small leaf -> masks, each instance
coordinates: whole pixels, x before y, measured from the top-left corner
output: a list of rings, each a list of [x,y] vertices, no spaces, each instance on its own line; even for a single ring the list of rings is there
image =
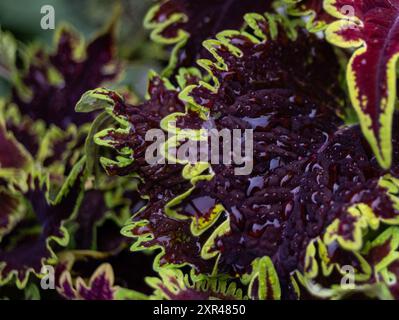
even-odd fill
[[[256,259],[252,264],[253,268],[252,274],[248,277],[251,279],[248,288],[248,294],[252,299],[261,300],[277,300],[281,299],[281,290],[279,278],[272,261],[268,256]]]
[[[94,137],[98,132],[100,128],[101,128],[110,121],[111,117],[107,112],[103,112],[95,119],[91,127],[85,143],[86,165],[86,169],[88,174],[92,174],[96,166],[97,161],[98,157],[98,152],[99,146],[94,142]]]
[[[97,110],[104,109],[113,105],[114,105],[114,100],[110,96],[114,93],[106,89],[99,88],[85,92],[78,102],[75,108],[76,112],[88,113]]]

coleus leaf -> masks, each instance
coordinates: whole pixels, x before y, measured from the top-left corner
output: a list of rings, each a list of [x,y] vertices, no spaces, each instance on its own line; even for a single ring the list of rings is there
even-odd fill
[[[99,175],[103,172],[99,166],[98,161],[100,149],[98,145],[94,141],[94,135],[102,129],[106,128],[112,120],[111,116],[107,112],[103,112],[97,116],[97,117],[93,122],[89,131],[87,135],[84,147],[84,152],[86,156],[86,169],[89,175],[94,175],[94,177],[101,176]],[[96,178],[94,182],[97,187],[98,185]]]
[[[77,106],[78,109],[84,109],[89,95],[93,98],[97,100],[100,107],[104,106],[104,100],[108,106],[105,110],[118,121],[122,128],[116,129],[106,129],[96,134],[94,138],[97,144],[101,146],[115,148],[119,154],[116,161],[104,158],[99,159],[108,173],[123,175],[130,172],[137,172],[144,177],[148,176],[144,171],[153,169],[147,166],[141,166],[146,163],[144,158],[146,149],[150,144],[145,138],[147,131],[151,129],[160,129],[160,122],[163,117],[175,111],[182,111],[184,108],[183,104],[178,98],[178,91],[167,81],[154,74],[150,78],[148,89],[149,99],[140,105],[136,106],[129,104],[123,97],[116,93],[111,91],[97,90],[90,92],[86,99],[82,99]]]
[[[268,277],[254,281],[253,288],[266,287],[255,284],[261,282],[267,286],[278,274],[280,290],[270,290],[260,295],[286,298],[292,296],[291,274],[296,271],[312,273],[306,256],[309,243],[316,238],[327,239],[328,245],[341,245],[344,249],[339,261],[352,261],[354,254],[363,246],[365,233],[385,223],[397,224],[397,187],[399,150],[394,149],[394,165],[389,173],[380,168],[357,126],[345,127],[336,114],[336,97],[341,97],[341,90],[336,86],[339,67],[330,61],[336,61],[331,47],[305,31],[280,22],[275,16],[247,15],[246,20],[252,32],[229,31],[218,34],[216,40],[206,41],[205,46],[214,58],[200,60],[200,64],[209,72],[212,81],[190,84],[181,92],[159,77],[151,77],[149,99],[139,108],[127,104],[121,96],[113,93],[105,93],[111,102],[106,101],[105,108],[118,122],[117,127],[102,131],[96,137],[96,142],[117,151],[117,157],[101,160],[109,175],[138,175],[142,181],[139,191],[148,204],[134,215],[124,230],[125,235],[136,239],[132,250],[161,249],[155,263],[156,271],[163,265],[178,267],[191,265],[196,272],[229,274],[236,276],[253,272],[254,260],[269,256],[276,272],[265,264],[261,268]],[[192,181],[191,168],[184,164],[165,166],[161,164],[149,165],[145,160],[145,130],[155,128],[175,132],[188,127],[197,133],[211,123],[217,129],[254,128],[254,171],[248,176],[235,176],[233,166],[212,165],[201,171],[195,168],[195,176],[207,175],[211,178]],[[210,210],[189,210],[195,203],[205,199],[207,206],[201,206],[206,209],[223,207],[223,214],[207,229],[191,229],[192,222],[208,216]],[[353,219],[349,211],[361,205],[369,206],[372,213]],[[170,119],[177,119],[175,127],[164,126]],[[353,232],[359,224],[362,232]],[[249,294],[256,298],[256,289]],[[303,57],[308,57],[307,63],[303,64]],[[317,84],[317,90],[308,83]],[[365,267],[362,273],[371,273]],[[339,228],[340,223],[348,227]]]
[[[399,276],[399,260],[397,259],[386,267],[386,268],[381,271],[381,274],[383,278],[383,281],[387,284],[390,295],[387,299],[393,299],[397,300],[399,297],[399,280],[398,282]]]
[[[303,50],[300,56],[306,56],[310,45],[318,52],[315,57],[325,54],[330,54],[327,48],[319,47],[317,42],[303,34],[296,39],[290,39],[278,23],[278,35],[271,26],[277,23],[270,17],[266,18],[259,15],[248,15],[246,18],[250,26],[256,30],[256,35],[264,40],[260,41],[238,32],[229,32],[218,34],[218,40],[206,42],[206,46],[214,55],[216,62],[204,60],[200,63],[210,71],[215,83],[214,88],[204,83],[188,87],[180,96],[195,107],[184,115],[176,115],[178,128],[194,127],[199,128],[204,126],[206,121],[198,113],[209,114],[216,128],[255,128],[255,136],[259,137],[259,153],[255,150],[255,172],[250,176],[236,177],[230,168],[219,166],[212,166],[215,176],[209,181],[201,181],[197,183],[195,191],[182,201],[181,212],[190,213],[186,205],[207,196],[216,199],[216,203],[222,204],[230,215],[232,230],[225,235],[215,239],[221,246],[220,250],[226,253],[225,262],[234,273],[246,272],[255,257],[267,255],[274,256],[271,246],[258,246],[256,239],[252,242],[249,238],[257,238],[254,234],[276,236],[281,232],[278,222],[269,221],[262,211],[265,222],[256,221],[259,217],[248,208],[261,198],[261,193],[255,196],[259,189],[270,195],[276,195],[274,201],[272,196],[262,206],[270,207],[278,211],[291,203],[286,197],[289,193],[288,189],[270,185],[270,190],[267,190],[267,180],[273,181],[275,177],[269,176],[276,167],[287,165],[287,170],[281,173],[281,180],[290,171],[301,171],[301,169],[288,166],[295,159],[309,156],[313,147],[315,152],[326,142],[322,132],[332,130],[325,135],[331,134],[336,128],[333,122],[338,120],[330,109],[311,103],[308,99],[322,100],[300,84],[299,78],[305,75],[318,77],[324,63],[314,60],[304,66],[305,70],[296,70],[295,56],[287,57],[293,52]],[[273,131],[277,135],[286,134],[286,138],[283,145],[273,147]],[[301,123],[313,110],[318,115],[312,120],[302,122],[308,132],[299,134],[296,130],[301,130]],[[304,154],[298,155],[296,145],[308,145]],[[252,245],[262,251],[257,253],[249,253]],[[301,140],[306,139],[307,133],[315,145]],[[235,234],[228,246],[224,240],[228,238]],[[288,127],[281,123],[279,119],[287,119]],[[262,145],[269,145],[265,152],[261,153]],[[284,76],[287,66],[290,71],[289,77]],[[306,47],[301,47],[304,41],[311,41]],[[252,231],[252,226],[259,227],[258,231]],[[243,232],[250,234],[248,238],[242,236]],[[237,265],[232,261],[243,259]],[[292,135],[287,132],[296,127]],[[324,77],[331,73],[327,72],[323,73]],[[294,106],[298,101],[301,107]],[[324,87],[329,89],[330,82]],[[222,253],[220,263],[224,260]],[[269,231],[265,232],[266,225]],[[326,124],[331,124],[330,129]],[[259,158],[259,166],[256,165]]]
[[[17,45],[16,40],[11,33],[3,31],[0,27],[0,76],[6,79],[12,81],[15,77],[15,73],[17,70],[16,63],[17,49]]]
[[[250,14],[245,16],[246,21],[257,38],[250,38],[247,33],[240,33],[236,31],[228,31],[218,34],[217,40],[208,40],[204,44],[208,51],[212,53],[213,59],[212,64],[206,60],[199,60],[199,64],[206,70],[210,72],[218,92],[223,94],[226,100],[231,93],[232,88],[223,88],[224,85],[231,85],[236,83],[239,87],[236,95],[242,95],[254,89],[291,89],[300,91],[312,98],[321,100],[324,102],[333,99],[338,105],[343,93],[338,84],[338,75],[340,67],[334,63],[327,65],[324,60],[336,61],[336,57],[331,47],[300,29],[296,29],[280,17],[271,15],[264,16],[255,14]],[[213,109],[221,102],[213,100],[217,95],[205,85],[201,85],[192,93],[192,99],[188,98],[188,102],[196,104],[202,104],[195,100],[195,95],[206,95],[207,100],[202,103],[207,109]],[[315,90],[310,90],[306,84],[311,82],[319,87]],[[305,65],[300,56],[311,56]],[[255,67],[261,60],[265,64]],[[229,77],[225,79],[225,72],[229,72]],[[238,73],[243,73],[245,77],[238,77]],[[315,51],[311,53],[308,47],[312,47]],[[190,85],[183,94],[191,90]],[[302,79],[306,74],[306,80]],[[220,63],[221,67],[216,66]],[[319,72],[323,69],[324,73]]]
[[[348,250],[359,250],[363,245],[363,234],[369,228],[375,230],[379,228],[381,222],[389,224],[399,224],[397,191],[399,180],[389,174],[380,177],[378,180],[369,180],[368,186],[364,186],[362,191],[359,194],[353,187],[352,191],[357,203],[350,205],[347,209],[347,215],[333,221],[328,227],[324,236],[324,241],[328,244],[336,240],[344,248]]]
[[[144,276],[147,275],[145,268],[150,266],[147,258],[133,256],[128,252],[119,253],[113,256],[96,251],[84,250],[74,250],[72,251],[66,251],[59,254],[59,261],[56,266],[55,274],[56,278],[56,288],[58,293],[64,298],[70,300],[143,300],[148,299],[147,295],[136,289],[143,289],[141,282],[144,284]],[[150,288],[145,285],[145,291],[150,292]]]
[[[127,244],[127,239],[120,234],[120,229],[130,217],[130,208],[136,205],[141,201],[139,193],[137,191],[137,182],[130,179],[106,177],[98,177],[98,183],[103,187],[86,187],[82,202],[75,217],[68,222],[67,227],[72,235],[70,248],[77,250],[96,250],[102,252],[117,252],[124,248]]]
[[[66,246],[69,240],[69,235],[64,226],[64,222],[72,216],[79,205],[81,192],[81,188],[84,159],[82,159],[75,167],[73,171],[55,199],[49,200],[49,180],[35,175],[30,175],[27,181],[26,188],[20,190],[19,193],[24,203],[23,214],[23,219],[20,219],[15,227],[1,240],[0,257],[0,284],[3,285],[11,281],[15,282],[18,288],[26,287],[30,274],[40,275],[41,269],[44,264],[54,264],[56,256],[52,247],[56,244],[62,246]]]
[[[58,292],[66,298],[76,300],[114,300],[118,288],[114,286],[114,274],[111,265],[107,264],[103,264],[95,271],[88,282],[87,284],[82,278],[78,277],[74,285],[73,281],[69,272],[64,272],[61,276],[59,282]]]
[[[212,263],[208,263],[200,257],[201,244],[205,242],[205,238],[198,237],[191,234],[189,221],[179,221],[171,218],[164,212],[163,208],[170,199],[168,195],[163,195],[166,201],[153,202],[149,202],[146,208],[138,212],[122,230],[123,235],[136,239],[131,248],[132,251],[161,250],[154,261],[154,269],[158,271],[161,266],[180,266],[189,265],[194,266],[197,271],[210,272],[212,268]]]
[[[34,158],[37,154],[39,150],[40,140],[45,134],[45,125],[41,122],[32,120],[30,117],[21,115],[16,105],[11,104],[4,102],[4,104],[1,109],[2,109],[2,114],[1,116],[4,122],[4,126],[9,135],[14,135],[12,136],[17,137],[17,141],[29,152],[31,157]]]
[[[2,30],[0,25],[0,77],[7,81],[10,85],[14,85],[17,89],[21,95],[26,95],[30,92],[25,86],[20,76],[20,71],[17,64],[18,59],[22,55],[23,57],[24,53],[23,50],[20,50],[17,40],[12,33]]]
[[[4,125],[0,124],[0,128],[4,141],[3,145],[0,148],[0,155],[3,159],[2,170],[2,175],[14,180],[24,181],[22,177],[18,179],[18,175],[29,172],[34,163],[38,166],[45,168],[50,173],[51,193],[57,193],[78,161],[83,157],[82,153],[84,142],[86,138],[87,130],[84,126],[77,128],[75,124],[70,124],[65,130],[53,125],[47,128],[45,123],[41,120],[34,121],[28,115],[21,115],[16,106],[8,103],[3,109]],[[7,161],[13,165],[14,167],[8,167]]]
[[[23,205],[21,197],[16,193],[14,193],[4,187],[0,187],[0,244],[2,238],[10,232],[15,226],[23,217]]]
[[[311,242],[308,247],[306,260],[312,261],[312,267],[305,271],[303,275],[299,275],[299,282],[315,297],[340,299],[355,295],[359,297],[377,297],[381,299],[391,299],[388,287],[392,285],[388,279],[391,276],[388,270],[394,270],[398,257],[397,249],[399,244],[398,239],[399,234],[397,227],[390,227],[365,244],[361,250],[353,252],[349,252],[336,245],[332,245],[326,246],[321,239]],[[380,280],[386,278],[383,282]]]
[[[274,83],[267,73],[279,68],[279,75],[284,78],[285,69],[295,58],[285,60],[284,55],[299,49],[295,40],[288,40],[280,28],[277,36],[269,33],[271,40],[258,41],[242,33],[226,32],[218,35],[218,40],[210,41],[205,44],[215,57],[214,61],[202,60],[201,64],[212,74],[214,86],[203,82],[186,88],[180,96],[190,106],[185,114],[169,115],[167,119],[176,119],[177,126],[170,129],[174,133],[183,128],[199,130],[211,121],[216,129],[254,128],[255,132],[254,171],[250,176],[237,177],[228,166],[212,165],[214,176],[209,180],[198,181],[194,190],[185,199],[181,195],[175,199],[181,200],[176,212],[191,215],[187,205],[200,199],[211,198],[212,202],[223,206],[229,217],[214,233],[203,247],[202,256],[206,260],[217,256],[218,271],[239,274],[250,272],[252,260],[265,256],[271,256],[280,279],[283,297],[289,296],[288,279],[291,272],[304,269],[306,248],[311,240],[327,231],[326,240],[333,224],[340,221],[344,223],[351,222],[350,207],[364,204],[371,206],[372,220],[365,227],[377,228],[381,222],[397,224],[398,211],[389,189],[395,194],[395,183],[391,183],[391,188],[382,187],[381,180],[385,173],[378,166],[357,127],[339,129],[340,123],[331,107],[322,104],[324,100],[296,81],[296,67],[291,68],[290,78],[286,81]],[[246,18],[257,32],[257,36],[266,40],[270,22],[258,15],[251,15]],[[361,240],[356,245],[344,247],[349,250],[357,250],[361,247],[364,233],[351,228],[337,228],[348,233],[341,236],[346,239],[354,236]],[[298,72],[298,80],[305,74],[311,77],[319,75],[323,63],[316,60],[305,66],[306,71]],[[266,65],[269,57],[273,66],[262,72],[262,67]],[[326,83],[318,92],[328,91],[330,83]],[[295,49],[276,49],[291,44]],[[397,161],[391,175],[397,176]],[[273,56],[277,52],[283,52],[283,55]],[[279,59],[285,62],[280,68]],[[269,53],[268,46],[275,47]],[[293,147],[298,145],[307,146],[303,148]],[[328,239],[329,244],[337,239]],[[276,140],[280,145],[273,147]],[[311,71],[318,64],[318,70]],[[318,116],[312,116],[312,109]],[[281,141],[282,133],[286,137]],[[323,76],[330,74],[324,71]],[[286,118],[287,122],[279,122]],[[301,56],[307,56],[306,51]]]
[[[367,261],[372,265],[375,273],[379,273],[390,265],[395,261],[399,260],[399,254],[398,250],[399,244],[399,229],[396,227],[390,227],[380,234],[374,239],[365,245],[362,253]]]
[[[399,8],[396,1],[380,0],[376,1],[332,0],[327,0],[324,5],[327,11],[339,20],[330,24],[326,32],[327,39],[332,43],[340,47],[356,49],[347,67],[347,81],[352,102],[360,120],[362,130],[370,144],[382,168],[389,168],[392,163],[392,125],[394,109],[396,98],[396,62],[399,56],[398,35],[399,31],[397,21],[399,14]],[[344,7],[351,8],[351,15],[345,15],[342,11]]]
[[[50,173],[51,193],[57,193],[62,186],[77,163],[83,156],[82,153],[82,147],[85,139],[86,129],[84,128],[78,128],[74,125],[70,125],[67,129],[63,130],[55,126],[51,126],[44,134],[35,159],[36,163],[41,165],[47,171]]]
[[[15,82],[11,101],[6,104],[2,110],[4,114],[4,126],[8,136],[14,135],[30,154],[27,158],[34,157],[37,165],[44,167],[50,172],[51,192],[57,193],[65,181],[74,166],[82,156],[82,152],[88,128],[84,124],[90,123],[94,118],[96,114],[78,114],[73,110],[83,92],[115,79],[119,71],[119,66],[115,60],[114,43],[114,22],[106,30],[87,45],[77,32],[66,26],[57,29],[55,40],[56,48],[54,52],[50,53],[43,49],[32,52],[32,58],[27,62],[27,71],[20,70],[20,82]],[[11,156],[13,149],[8,152],[1,152],[1,156],[13,161],[18,166],[18,159]],[[28,96],[20,90],[21,83],[30,91]],[[7,144],[2,144],[5,149]]]
[[[11,132],[8,132],[4,123],[0,119],[0,171],[4,171],[5,169],[12,170],[19,170],[28,169],[32,162],[32,157],[27,151],[18,141]]]
[[[259,258],[253,261],[253,266],[251,275],[244,275],[243,279],[244,283],[249,281],[248,291],[248,295],[254,300],[279,300],[281,297],[281,291],[278,274],[277,273],[270,258],[266,256],[266,257]]]
[[[16,105],[8,103],[1,107],[2,117],[5,124],[0,126],[4,129],[4,134],[10,141],[15,139],[16,150],[20,150],[20,154],[25,158],[25,163],[23,167],[19,168],[7,168],[6,163],[1,171],[8,172],[11,179],[17,180],[18,173],[23,173],[22,169],[28,173],[34,162],[36,166],[45,168],[49,172],[51,172],[50,178],[52,193],[57,193],[74,166],[82,157],[82,151],[87,132],[86,126],[78,127],[72,123],[66,128],[62,129],[53,125],[47,126],[44,121],[31,119],[28,115],[21,114]],[[0,151],[1,156],[10,161],[14,160],[14,165],[19,165],[18,159],[13,159],[14,150],[7,150],[11,145],[4,143],[3,147]]]
[[[154,289],[153,299],[180,300],[241,300],[246,298],[243,294],[242,289],[238,287],[237,283],[225,277],[209,277],[205,275],[192,275],[184,274],[180,269],[166,268],[161,268],[159,271],[159,278],[152,277],[146,279],[147,283]]]
[[[144,24],[148,29],[152,30],[151,37],[157,42],[168,45],[174,45],[169,66],[165,71],[165,75],[172,73],[175,68],[194,66],[196,60],[201,54],[202,58],[206,52],[202,47],[202,42],[215,36],[218,32],[228,29],[236,29],[242,26],[244,13],[253,12],[262,13],[271,9],[272,1],[267,0],[263,1],[246,1],[244,2],[236,0],[228,1],[221,0],[207,1],[167,0],[160,0],[154,7],[150,9],[145,19]]]
[[[347,267],[350,265],[352,280],[361,283],[373,281],[372,270],[373,261],[368,261],[359,251],[347,251],[336,244],[327,245],[318,237],[310,242],[306,250],[305,263],[303,273],[306,278],[314,281],[318,281],[324,277],[329,278],[330,285],[334,287],[334,281],[341,282],[342,278],[346,276],[348,272]]]
[[[324,103],[333,91],[340,91],[334,85],[338,67],[319,57],[330,56],[334,61],[331,49],[306,33],[291,29],[289,35],[271,16],[249,15],[246,19],[256,35],[251,37],[248,33],[230,32],[219,34],[217,41],[207,41],[206,46],[215,57],[214,61],[202,60],[201,64],[212,74],[214,86],[201,82],[187,87],[180,96],[190,107],[185,114],[175,108],[182,105],[173,89],[153,90],[145,108],[136,109],[127,105],[119,95],[107,94],[113,102],[105,106],[121,125],[121,129],[109,129],[97,135],[97,142],[119,151],[120,159],[102,162],[109,173],[122,175],[138,173],[143,180],[143,194],[149,198],[147,207],[137,213],[124,231],[125,235],[138,238],[132,250],[162,248],[157,263],[179,265],[190,264],[198,270],[210,269],[198,255],[198,247],[205,261],[218,255],[218,272],[240,274],[251,271],[253,261],[266,255],[271,257],[281,281],[281,297],[287,297],[287,278],[292,271],[303,268],[306,247],[310,240],[322,234],[335,217],[345,216],[350,197],[345,193],[356,185],[361,191],[368,182],[366,177],[373,176],[375,185],[381,173],[372,162],[368,149],[364,149],[360,134],[356,128],[341,132],[337,131],[341,123],[331,107]],[[202,128],[207,117],[211,117],[217,128],[255,128],[260,151],[255,156],[255,171],[252,176],[235,177],[231,169],[213,165],[214,176],[209,180],[202,180],[193,185],[190,181],[179,180],[180,188],[176,188],[176,173],[185,170],[181,167],[134,167],[138,163],[145,164],[143,157],[143,128],[165,128],[162,124],[172,117],[179,120],[174,130],[185,128]],[[190,221],[181,216],[185,214],[190,218],[190,211],[184,209],[187,204],[207,195],[225,209],[229,219],[220,226],[212,226],[208,233],[190,234]],[[320,86],[316,93],[304,84],[304,75]],[[305,65],[294,59],[310,54],[313,58]],[[157,96],[168,92],[163,106],[158,106]],[[330,212],[330,205],[322,206],[323,201],[335,201],[336,205]],[[330,166],[338,165],[339,176],[330,171]],[[152,108],[153,113],[144,118],[140,115]],[[169,208],[178,214],[171,219]],[[320,192],[320,183],[325,180],[325,188]],[[267,153],[262,152],[262,145],[268,145]],[[158,172],[157,181],[153,179],[153,172]],[[308,218],[304,221],[302,217],[305,211]],[[213,231],[210,241],[204,242]],[[319,214],[320,206],[326,210]],[[380,190],[387,197],[387,190]],[[167,173],[165,181],[162,173]],[[339,175],[346,176],[341,181]],[[136,117],[144,123],[138,123]],[[194,186],[194,190],[187,193]]]
[[[164,209],[168,201],[190,188],[190,184],[179,174],[183,168],[179,165],[171,165],[159,164],[149,165],[145,159],[145,150],[152,142],[146,141],[145,136],[149,129],[160,129],[160,120],[172,112],[180,112],[184,110],[184,106],[178,97],[179,91],[166,80],[152,73],[149,80],[148,100],[137,106],[131,105],[118,94],[110,91],[95,90],[85,95],[76,107],[80,110],[102,107],[119,123],[120,128],[108,128],[95,135],[96,143],[104,147],[109,147],[117,151],[116,159],[101,158],[102,165],[110,175],[135,175],[142,181],[139,187],[139,192],[144,201],[141,207],[136,208],[135,212],[140,209],[123,229],[123,235],[137,239],[132,247],[133,251],[161,249],[160,253],[153,263],[157,269],[160,265],[170,264],[179,265],[187,263],[204,268],[210,268],[199,256],[200,247],[198,238],[190,234],[190,222],[181,222],[171,218],[165,213]]]
[[[27,72],[22,78],[22,82],[30,91],[29,97],[21,96],[16,86],[13,91],[13,101],[18,107],[21,114],[30,116],[34,120],[43,120],[47,125],[54,124],[61,128],[66,129],[72,123],[78,126],[94,119],[93,114],[76,114],[74,108],[82,94],[88,90],[95,88],[106,82],[116,79],[119,69],[114,57],[114,26],[112,23],[109,28],[86,46],[78,33],[69,27],[64,26],[57,29],[55,41],[57,47],[55,53],[50,54],[42,50],[33,53],[33,58],[27,68]]]
[[[343,279],[342,275],[337,279],[332,280],[330,279],[325,279],[320,283],[305,277],[297,271],[292,277],[293,286],[295,286],[298,293],[300,292],[299,298],[305,300],[329,300],[349,299],[356,300],[373,300],[377,299],[386,300],[393,299],[385,282],[360,283],[350,284],[348,286],[340,284],[340,279]],[[323,284],[326,283],[335,283],[334,285],[326,286]]]
[[[108,251],[101,247],[98,242],[100,241],[109,242],[109,251],[117,250],[121,242],[122,242],[119,236],[119,232],[115,233],[110,230],[106,231],[111,231],[111,235],[104,233],[98,234],[100,228],[105,222],[107,215],[110,215],[110,211],[105,202],[105,193],[100,190],[87,190],[84,195],[81,205],[71,228],[73,235],[73,247],[80,250],[93,250]],[[115,228],[119,231],[117,227]]]

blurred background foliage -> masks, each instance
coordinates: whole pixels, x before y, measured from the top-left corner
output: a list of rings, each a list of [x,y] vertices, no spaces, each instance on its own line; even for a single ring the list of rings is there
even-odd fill
[[[126,62],[123,84],[129,86],[139,97],[143,98],[146,88],[148,70],[153,69],[157,71],[162,70],[162,65],[166,63],[167,55],[158,45],[150,41],[149,34],[143,27],[143,19],[149,7],[153,4],[155,0],[119,0],[113,1],[105,0],[0,0],[0,26],[3,30],[11,32],[21,44],[30,44],[34,43],[45,44],[51,49],[54,30],[41,30],[40,23],[43,16],[40,11],[43,5],[52,5],[55,10],[56,25],[67,22],[89,39],[105,25],[109,22],[118,5],[120,9],[120,15],[118,33],[118,56]],[[10,88],[7,82],[0,78],[0,95],[5,96]]]

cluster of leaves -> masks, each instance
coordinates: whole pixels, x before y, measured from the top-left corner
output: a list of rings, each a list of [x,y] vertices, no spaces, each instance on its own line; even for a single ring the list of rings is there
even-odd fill
[[[143,288],[139,274],[133,274],[120,280],[115,290],[108,288],[112,284],[104,282],[100,288],[95,288],[95,293],[85,292],[98,284],[79,282],[79,277],[93,272],[93,278],[106,276],[109,281],[113,270],[109,263],[118,257],[129,265],[134,265],[135,258],[129,263],[124,256],[127,243],[120,233],[120,229],[130,214],[130,207],[137,202],[136,181],[131,179],[112,179],[101,173],[96,174],[85,154],[90,148],[91,131],[96,125],[97,113],[79,114],[74,109],[82,94],[91,89],[104,85],[117,86],[121,75],[123,63],[117,60],[115,44],[115,18],[111,23],[88,43],[72,27],[65,25],[59,27],[56,32],[54,49],[49,50],[33,45],[27,48],[19,48],[11,34],[1,33],[2,62],[13,87],[10,96],[1,100],[0,141],[0,184],[1,188],[0,269],[1,298],[14,298],[14,287],[20,288],[18,297],[38,298],[42,295],[40,282],[47,274],[47,266],[53,266],[59,294],[54,291],[53,298],[64,296],[71,298],[65,291],[66,279],[74,274],[73,285],[76,289],[75,297],[97,299],[114,297],[122,291],[131,295],[137,294],[135,290],[128,291],[124,286]],[[76,271],[75,266],[82,261],[88,261]],[[88,262],[94,259],[99,263]]]
[[[144,22],[154,41],[163,45],[171,57],[162,74],[149,72],[147,98],[139,103],[134,94],[119,84],[125,64],[117,58],[114,46],[115,20],[87,45],[72,28],[62,27],[57,32],[54,52],[36,48],[20,49],[10,34],[0,33],[0,70],[13,84],[12,94],[0,102],[0,275],[1,297],[10,298],[17,296],[39,298],[43,266],[54,266],[57,294],[66,299],[335,299],[351,297],[390,299],[399,298],[399,117],[396,113],[396,62],[399,50],[399,35],[396,22],[399,16],[399,0],[294,0],[212,1],[162,0],[148,12]],[[236,164],[213,164],[209,161],[148,164],[145,158],[150,142],[144,138],[149,129],[159,129],[171,135],[165,146],[204,140],[202,129],[252,129],[254,138],[253,171],[248,175],[235,175]]]

